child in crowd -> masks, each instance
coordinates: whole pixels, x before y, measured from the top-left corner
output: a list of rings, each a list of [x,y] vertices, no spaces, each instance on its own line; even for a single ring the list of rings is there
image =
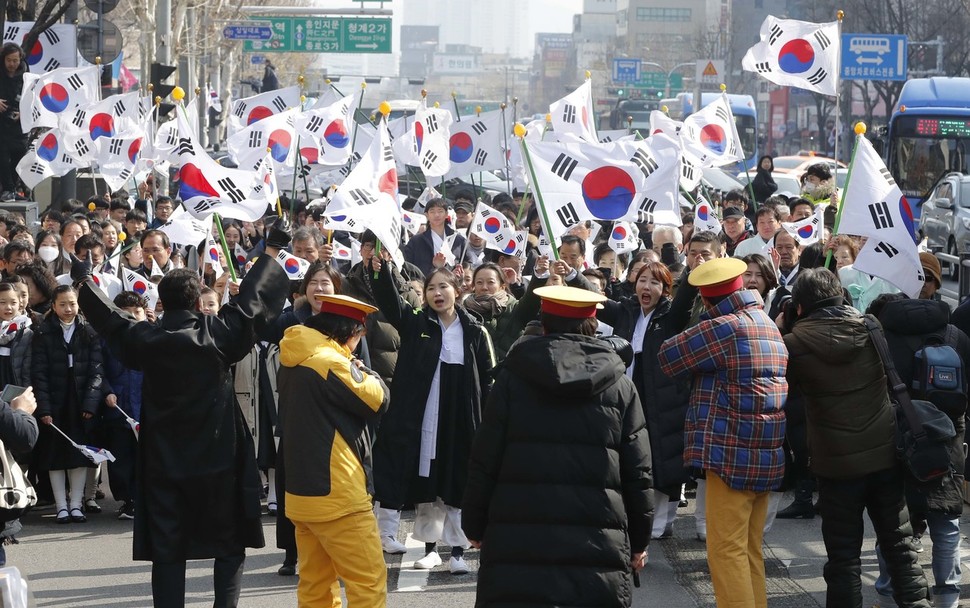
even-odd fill
[[[221,296],[213,289],[208,287],[202,288],[199,304],[199,311],[204,314],[217,315],[221,306]]]
[[[22,297],[13,283],[3,282],[0,286],[0,386],[13,385],[27,388],[31,383],[31,342],[32,336],[31,321],[24,311]]]

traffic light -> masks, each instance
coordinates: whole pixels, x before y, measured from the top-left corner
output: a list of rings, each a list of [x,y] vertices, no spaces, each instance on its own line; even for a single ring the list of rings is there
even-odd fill
[[[168,84],[163,84],[162,81],[169,79],[177,69],[177,66],[156,63],[152,63],[150,67],[150,82],[152,86],[151,97],[161,97],[163,100],[168,97],[174,88],[174,85]],[[168,115],[174,108],[174,104],[162,102],[159,107],[159,115],[162,116]]]

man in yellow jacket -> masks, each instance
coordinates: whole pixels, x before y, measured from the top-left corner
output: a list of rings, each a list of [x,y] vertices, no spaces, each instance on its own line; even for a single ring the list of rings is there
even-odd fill
[[[366,315],[378,309],[344,295],[319,295],[323,308],[302,325],[288,328],[280,344],[281,366],[278,377],[281,423],[283,428],[286,481],[286,513],[295,525],[300,579],[297,590],[299,607],[341,606],[338,578],[343,581],[350,607],[384,607],[386,603],[386,572],[376,520],[371,507],[371,429],[388,404],[388,392],[382,380],[352,355],[364,333]]]

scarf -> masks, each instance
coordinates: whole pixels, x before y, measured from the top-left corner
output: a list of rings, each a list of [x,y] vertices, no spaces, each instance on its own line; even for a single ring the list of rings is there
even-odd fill
[[[510,304],[512,299],[508,292],[503,290],[493,294],[471,295],[464,300],[463,304],[466,309],[475,313],[485,319],[491,319],[503,313]]]

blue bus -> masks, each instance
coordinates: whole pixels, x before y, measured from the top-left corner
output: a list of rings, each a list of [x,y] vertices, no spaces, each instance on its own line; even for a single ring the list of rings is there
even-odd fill
[[[758,131],[757,108],[753,97],[749,95],[728,94],[727,97],[734,116],[742,148],[746,156],[743,170],[753,168],[756,164],[759,155],[758,150]],[[667,106],[669,116],[676,120],[682,120],[693,112],[693,93],[679,93],[676,97],[661,100],[659,106]],[[702,108],[713,102],[722,94],[718,92],[705,92],[701,94]],[[739,165],[738,170],[742,169]]]
[[[933,77],[908,80],[905,84],[888,123],[886,154],[887,165],[894,179],[907,199],[915,216],[920,215],[920,205],[942,176],[952,172],[968,174],[970,145],[970,78]]]

